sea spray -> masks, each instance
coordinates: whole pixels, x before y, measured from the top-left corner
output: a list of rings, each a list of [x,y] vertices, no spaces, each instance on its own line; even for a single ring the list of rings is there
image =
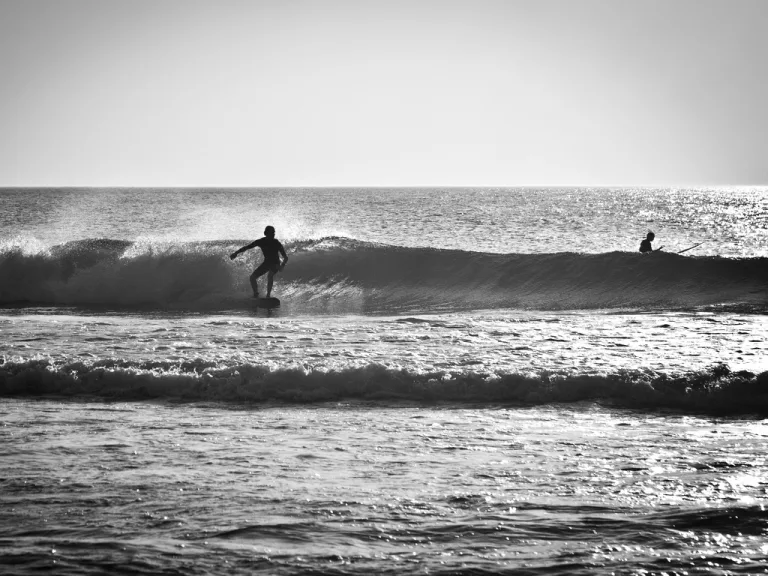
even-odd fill
[[[276,280],[296,311],[308,314],[326,312],[328,304],[319,305],[329,293],[354,298],[354,306],[345,307],[353,312],[372,313],[506,308],[552,310],[639,308],[675,309],[742,304],[759,311],[768,308],[768,258],[689,257],[663,253],[645,254],[620,252],[597,254],[558,253],[548,254],[501,254],[427,248],[405,248],[335,237],[286,244],[292,260]],[[95,239],[75,241],[33,253],[8,245],[0,251],[0,305],[37,305],[102,306],[211,311],[236,309],[247,306],[247,277],[258,261],[253,257],[234,263],[226,257],[239,242],[225,241],[193,242],[132,242],[120,240]],[[336,302],[336,307],[345,310],[344,302]]]

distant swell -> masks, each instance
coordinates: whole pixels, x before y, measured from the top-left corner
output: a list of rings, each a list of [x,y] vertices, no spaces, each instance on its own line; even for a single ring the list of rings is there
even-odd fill
[[[245,364],[223,367],[204,361],[174,363],[166,361],[142,362],[107,360],[56,364],[48,359],[0,363],[0,397],[33,396],[94,397],[129,400],[164,399],[235,402],[239,404],[270,402],[293,403],[313,403],[346,400],[468,403],[537,404],[595,401],[618,406],[642,409],[671,409],[695,413],[768,415],[768,373],[732,372],[723,365],[675,376],[644,370],[625,370],[606,375],[540,373],[535,375],[514,373],[488,374],[473,372],[452,373],[448,372],[421,373],[391,369],[375,364],[364,367],[325,371],[310,371]]]
[[[692,308],[705,306],[736,305],[755,311],[768,310],[768,258],[691,257],[662,253],[647,254],[618,252],[598,254],[555,253],[551,254],[495,254],[464,251],[397,247],[360,242],[345,238],[326,238],[287,245],[291,262],[277,278],[275,292],[292,310],[305,313],[333,311],[367,312],[432,311],[502,308],[553,310],[632,308]],[[96,239],[71,242],[43,250],[30,250],[14,244],[0,247],[0,305],[89,306],[165,309],[231,310],[248,306],[248,275],[258,261],[252,252],[231,262],[227,255],[244,242],[137,243],[118,240]]]

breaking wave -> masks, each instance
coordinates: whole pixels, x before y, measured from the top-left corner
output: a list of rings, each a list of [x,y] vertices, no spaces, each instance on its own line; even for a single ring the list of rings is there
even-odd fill
[[[716,365],[704,370],[674,375],[645,370],[622,370],[608,375],[549,373],[526,374],[518,373],[443,372],[422,373],[390,368],[377,364],[333,370],[307,370],[247,364],[224,366],[204,360],[178,362],[164,361],[135,362],[113,359],[57,363],[49,359],[0,362],[0,397],[31,396],[91,397],[128,400],[168,400],[232,402],[241,405],[268,402],[291,403],[318,403],[343,400],[435,402],[459,404],[515,404],[532,405],[591,401],[638,409],[670,409],[695,413],[768,415],[768,373],[733,372],[725,365]]]
[[[768,309],[768,258],[691,257],[660,252],[647,255],[623,252],[596,254],[559,253],[545,254],[498,254],[440,249],[399,247],[362,242],[346,238],[332,237],[286,244],[291,260],[276,281],[275,295],[285,299],[283,308],[304,313],[339,311],[372,313],[510,308],[547,310],[637,308],[664,309],[735,305],[762,312]],[[253,252],[232,262],[227,255],[246,241],[174,242],[149,242],[100,239],[74,241],[48,248],[31,248],[16,244],[0,245],[0,306],[94,306],[183,310],[230,310],[248,306],[248,275],[257,262]]]

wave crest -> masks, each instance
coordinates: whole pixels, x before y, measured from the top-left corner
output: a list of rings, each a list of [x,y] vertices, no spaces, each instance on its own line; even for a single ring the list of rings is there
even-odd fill
[[[212,362],[200,360],[177,363],[166,361],[133,362],[121,360],[56,364],[48,359],[0,363],[0,396],[56,396],[70,397],[93,396],[103,398],[134,400],[157,399],[246,403],[278,402],[287,403],[312,403],[347,400],[507,404],[533,405],[590,401],[638,409],[673,409],[687,412],[721,414],[768,414],[768,373],[732,372],[726,365],[715,365],[705,370],[673,375],[644,370],[622,370],[608,375],[547,373],[529,374],[513,373],[491,374],[472,372],[453,373],[447,372],[420,373],[373,364],[367,366],[328,371],[275,368],[248,364],[221,367]]]
[[[295,310],[307,313],[327,311],[329,295],[341,304],[338,309],[362,312],[434,311],[500,308],[517,308],[550,310],[632,308],[683,308],[728,304],[744,305],[760,312],[768,309],[768,258],[691,257],[660,252],[648,255],[620,252],[597,254],[558,253],[548,254],[500,254],[424,248],[408,248],[361,242],[339,236],[287,244],[291,262],[276,280],[278,295],[286,297]],[[14,245],[0,248],[0,305],[49,305],[108,306],[221,310],[243,307],[249,290],[248,276],[258,261],[253,251],[231,263],[227,254],[245,242],[224,241],[155,243],[100,239],[71,242],[34,253]]]

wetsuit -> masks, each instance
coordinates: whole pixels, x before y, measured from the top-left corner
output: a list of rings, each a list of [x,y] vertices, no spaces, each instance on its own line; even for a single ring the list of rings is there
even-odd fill
[[[651,243],[651,241],[647,239],[643,239],[641,243],[639,250],[642,253],[648,252],[652,252],[653,251]]]
[[[259,276],[268,271],[275,273],[279,272],[280,262],[279,253],[285,253],[284,249],[279,240],[265,236],[253,243],[253,247],[257,246],[261,248],[264,257],[264,261],[253,273]]]

